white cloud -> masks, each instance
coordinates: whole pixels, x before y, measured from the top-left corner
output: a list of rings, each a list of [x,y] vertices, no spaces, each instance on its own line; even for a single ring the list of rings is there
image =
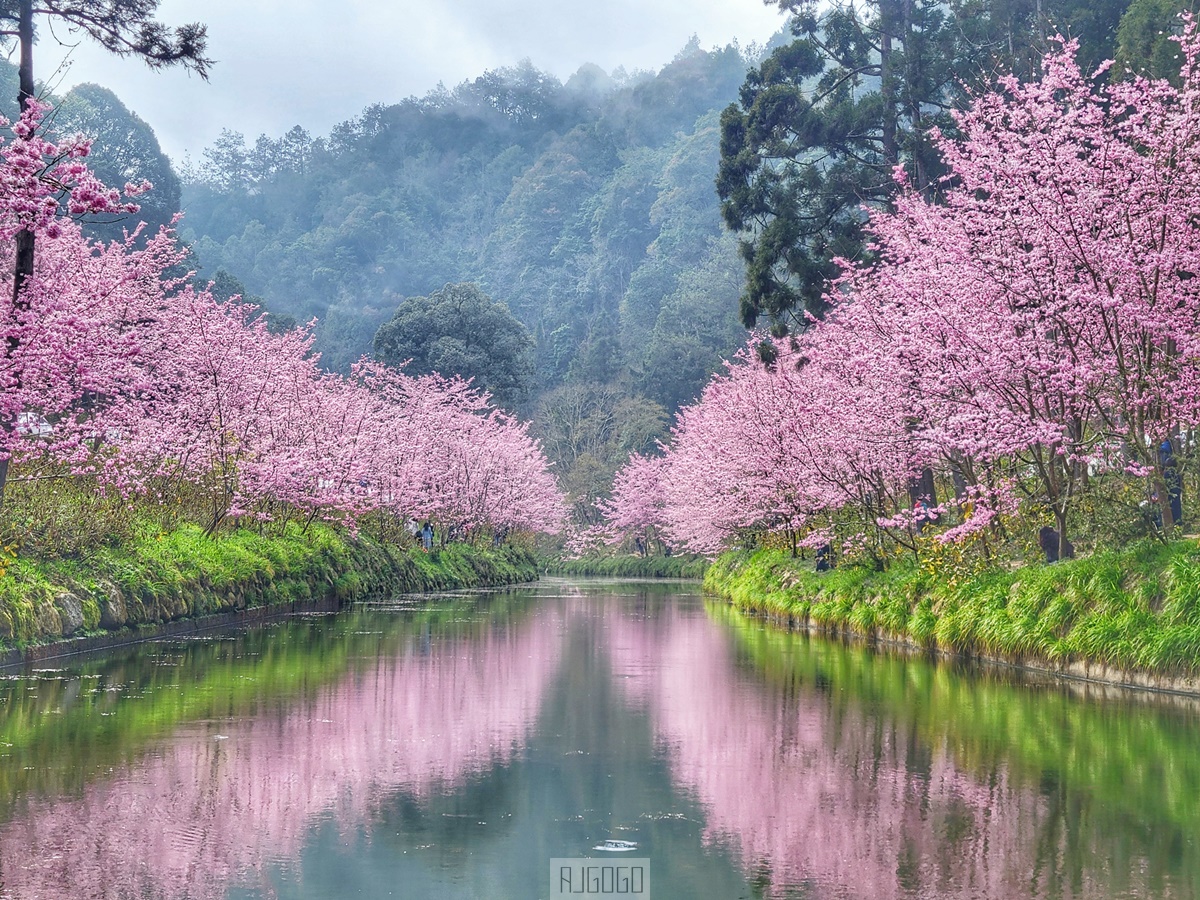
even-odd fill
[[[429,91],[441,81],[449,87],[491,68],[515,64],[524,58],[564,79],[586,61],[606,68],[657,69],[670,60],[694,32],[704,47],[765,40],[782,25],[782,15],[759,0],[611,0],[603,4],[571,0],[461,0],[457,4],[384,0],[344,0],[340,4],[305,0],[163,0],[158,19],[171,25],[200,20],[208,25],[210,54],[216,61],[209,83],[179,70],[152,72],[135,60],[115,59],[85,40],[70,53],[71,67],[53,86],[58,91],[85,80],[105,84],[153,127],[166,151],[178,161],[188,152],[196,160],[224,127],[245,133],[249,140],[261,133],[279,135],[297,123],[320,135],[375,102],[392,102]],[[35,72],[48,80],[62,51],[45,35],[36,49]]]

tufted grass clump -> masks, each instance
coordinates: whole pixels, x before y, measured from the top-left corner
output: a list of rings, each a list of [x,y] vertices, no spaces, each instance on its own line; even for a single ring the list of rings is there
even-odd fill
[[[100,627],[134,626],[244,608],[321,600],[350,601],[366,597],[518,583],[537,579],[537,568],[531,552],[514,545],[498,547],[454,543],[427,554],[415,546],[397,547],[325,523],[289,523],[269,529],[234,528],[212,535],[196,524],[184,522],[168,528],[155,520],[141,520],[132,530],[127,543],[94,547],[86,556],[42,559],[21,557],[12,562],[0,582],[0,648],[53,640],[65,635],[62,597],[68,593],[81,610],[82,628],[71,634],[88,633]],[[120,598],[121,619],[111,619],[112,597]],[[102,619],[107,603],[111,617]]]

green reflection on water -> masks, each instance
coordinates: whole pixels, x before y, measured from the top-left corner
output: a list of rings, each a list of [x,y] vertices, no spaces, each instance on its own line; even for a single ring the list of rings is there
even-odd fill
[[[342,613],[291,617],[263,627],[215,633],[187,639],[167,639],[135,645],[62,667],[0,673],[0,822],[9,817],[14,803],[31,793],[48,795],[79,791],[93,776],[132,763],[143,750],[184,723],[251,716],[268,706],[284,705],[314,696],[318,690],[377,657],[394,654],[432,628],[440,634],[468,636],[497,623],[512,623],[528,613],[530,598],[516,591],[466,595],[433,603],[414,601],[403,615],[382,616],[370,607],[358,607]]]
[[[111,896],[271,897],[544,897],[550,858],[580,856],[606,837],[634,840],[651,861],[656,898],[1002,896],[969,880],[1005,867],[1016,897],[1200,897],[1200,714],[1192,701],[1156,701],[1021,680],[1001,671],[930,662],[780,631],[716,603],[702,607],[686,585],[556,583],[396,610],[363,608],[205,639],[157,643],[0,685],[0,826],[10,822],[9,841],[36,834],[47,859],[77,814],[92,815],[148,781],[171,788],[176,837],[196,840],[197,856],[174,860],[177,869],[110,885],[105,872],[75,871],[73,884],[109,884]],[[457,755],[443,775],[429,777],[394,763],[401,752],[419,761],[423,744]],[[853,859],[860,870],[840,868],[846,840],[870,844],[883,816],[899,827]],[[292,749],[303,755],[299,767],[331,790],[298,790],[291,779]],[[209,865],[211,884],[181,894],[188,864]],[[244,801],[257,790],[260,809],[207,808],[205,796]],[[124,850],[117,839],[97,857],[110,870]],[[827,812],[795,808],[825,794],[835,798]],[[0,877],[34,884],[0,857]],[[277,790],[292,796],[297,809],[270,809]],[[988,818],[1020,815],[1022,825],[991,827]],[[775,844],[770,839],[789,823],[797,838]],[[188,834],[192,805],[208,815]],[[377,716],[384,727],[355,729],[365,716]],[[969,852],[990,853],[984,864],[962,862]],[[138,837],[136,816],[103,821],[130,826]],[[777,784],[795,791],[795,798],[771,796]],[[336,719],[337,741],[320,729]],[[429,735],[400,734],[420,725]]]
[[[860,711],[883,728],[906,734],[917,752],[945,747],[957,766],[983,784],[993,783],[1001,771],[1042,796],[1049,812],[1036,839],[1044,865],[1062,867],[1057,880],[1069,895],[1085,873],[1111,869],[1110,896],[1140,896],[1131,885],[1121,883],[1125,873],[1142,870],[1158,896],[1200,897],[1200,700],[1076,682],[1062,682],[1005,668],[958,661],[938,660],[774,628],[723,603],[709,601],[706,612],[736,635],[740,666],[775,693],[818,696],[836,719]]]
[[[547,896],[551,858],[609,858],[591,848],[608,837],[636,841],[639,856],[650,857],[654,900],[736,900],[761,896],[722,847],[704,846],[704,812],[694,797],[679,793],[665,756],[657,750],[649,716],[630,705],[613,673],[607,642],[606,607],[615,602],[626,612],[648,621],[677,598],[677,589],[653,585],[627,587],[622,597],[587,598],[567,626],[559,674],[539,711],[536,730],[521,754],[506,765],[495,766],[446,792],[418,798],[399,790],[351,834],[328,820],[313,827],[298,865],[285,863],[273,868],[258,885],[234,887],[229,900],[305,900],[334,897],[478,898],[523,900]]]

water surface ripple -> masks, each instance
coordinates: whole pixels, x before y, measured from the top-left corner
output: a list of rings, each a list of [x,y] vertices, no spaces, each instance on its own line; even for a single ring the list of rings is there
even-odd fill
[[[525,898],[550,896],[549,859],[591,855],[606,840],[630,841],[650,861],[653,898],[736,898],[1193,898],[1200,895],[1200,713],[1194,703],[1023,680],[1010,673],[885,654],[772,629],[699,597],[694,585],[553,580],[532,588],[360,608],[335,616],[301,617],[258,630],[152,644],[67,666],[0,676],[0,898]]]

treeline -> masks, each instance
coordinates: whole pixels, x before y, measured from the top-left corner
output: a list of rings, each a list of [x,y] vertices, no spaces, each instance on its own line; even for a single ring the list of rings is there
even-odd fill
[[[90,141],[88,167],[102,183],[119,187],[149,181],[154,189],[139,196],[137,214],[117,211],[79,216],[86,234],[94,240],[122,240],[125,232],[135,230],[141,222],[147,223],[143,233],[148,236],[170,223],[182,207],[180,178],[160,146],[152,127],[128,108],[112,90],[93,83],[82,83],[59,95],[40,84],[36,96],[49,107],[41,127],[51,140],[68,141],[75,135],[83,135]],[[0,57],[0,116],[14,123],[21,117],[16,101],[18,90],[17,65]]]
[[[934,199],[902,176],[894,207],[872,212],[866,225],[873,252],[865,262],[843,260],[822,298],[826,313],[796,336],[764,339],[708,384],[700,401],[681,410],[665,457],[636,457],[618,476],[607,521],[611,536],[662,537],[696,551],[714,553],[743,537],[770,531],[828,564],[843,556],[885,567],[896,554],[910,555],[950,577],[1031,551],[1035,536],[1049,562],[1073,554],[1075,542],[1106,547],[1152,531],[1169,536],[1189,509],[1183,491],[1200,425],[1200,297],[1194,276],[1200,263],[1200,223],[1192,213],[1200,202],[1200,35],[1189,17],[1176,40],[1183,72],[1162,78],[1096,79],[1080,67],[1072,43],[1046,54],[1038,79],[1003,78],[956,117],[958,135],[932,138],[948,177]]]
[[[675,408],[697,396],[707,378],[745,338],[735,310],[743,273],[734,237],[723,229],[713,182],[719,159],[719,112],[734,96],[756,54],[731,46],[705,52],[694,41],[658,73],[606,73],[588,64],[563,83],[527,62],[392,105],[374,105],[321,138],[295,128],[278,139],[226,132],[184,176],[185,236],[201,266],[200,278],[218,278],[222,293],[243,292],[281,319],[318,319],[315,346],[326,369],[343,371],[365,351],[395,362],[411,357],[413,369],[474,375],[504,405],[530,417],[581,522],[598,522],[595,501],[607,492],[614,470],[630,452],[651,452]],[[480,312],[464,317],[462,300]]]
[[[905,310],[895,285],[876,289],[880,310],[850,303],[861,271],[885,281],[909,251],[890,246],[885,230],[897,208],[938,210],[961,201],[962,163],[972,103],[1019,83],[1038,83],[1065,42],[1083,81],[1095,86],[1148,76],[1178,85],[1181,61],[1179,5],[1173,2],[909,3],[887,0],[817,9],[807,3],[778,0],[792,15],[791,34],[749,71],[736,100],[721,113],[718,188],[724,222],[737,233],[746,270],[739,311],[744,326],[761,329],[741,357],[710,383],[700,401],[680,410],[667,453],[639,455],[615,478],[612,503],[601,502],[605,525],[583,533],[580,547],[599,532],[651,547],[684,545],[711,553],[734,538],[775,530],[815,547],[848,545],[880,562],[934,519],[983,527],[984,496],[996,499],[998,482],[1008,483],[1038,525],[1047,554],[1071,552],[1068,530],[1080,507],[1105,523],[1088,540],[1142,532],[1160,520],[1170,527],[1173,489],[1160,474],[1186,448],[1177,431],[1188,426],[1160,408],[1133,455],[1161,471],[1154,489],[1089,475],[1099,462],[1082,463],[1055,438],[1035,451],[1036,441],[985,450],[963,432],[999,427],[979,408],[970,426],[965,413],[944,412],[954,392],[926,369],[947,352],[908,332],[940,334],[956,351],[947,365],[959,372],[971,357],[990,358],[996,380],[1027,374],[1054,353],[1077,360],[1077,348],[1059,344],[1000,359],[996,355],[1022,327],[1011,320],[986,333],[978,330],[1006,300],[1003,290],[975,286],[975,295],[948,279],[927,247],[925,269],[903,277],[927,281],[929,311]],[[1090,436],[1143,426],[1106,421],[1123,402],[1110,394],[1068,424],[1064,412],[1021,413],[1023,422],[1058,417],[1070,448],[1108,439]],[[969,237],[1029,264],[1033,238],[1009,243],[984,233],[994,198],[988,181]],[[902,319],[953,315],[971,309],[959,335]],[[935,508],[948,493],[960,512],[914,523],[913,508]],[[1039,159],[1038,179],[1053,180],[1074,160]],[[1078,333],[1093,312],[1077,306],[1059,335]],[[947,257],[965,250],[946,246],[950,229],[921,239]],[[1039,300],[1026,301],[1050,317],[1042,306],[1065,287],[1038,282]],[[1083,156],[1095,136],[1081,131],[1060,137]],[[1123,337],[1109,337],[1109,351],[1091,347],[1109,367]],[[1068,215],[1075,185],[1067,185],[1054,215]],[[1001,458],[1018,473],[1013,484],[995,468]],[[1016,227],[1028,227],[1022,211],[1004,209]],[[1040,260],[1067,283],[1077,277]],[[908,354],[887,372],[898,345]],[[979,385],[957,386],[974,399]],[[1176,321],[1169,342],[1187,331]],[[983,295],[991,300],[981,311],[972,303]],[[1046,120],[1033,133],[1053,131]],[[955,424],[932,424],[942,414]]]
[[[672,412],[698,397],[706,381],[744,341],[743,322],[803,330],[808,313],[822,314],[826,279],[836,274],[835,257],[865,258],[863,205],[887,206],[897,194],[891,170],[901,163],[928,195],[944,172],[928,137],[935,126],[953,134],[952,110],[1002,71],[1032,72],[1056,32],[1078,36],[1085,68],[1115,54],[1134,67],[1164,55],[1160,4],[1066,0],[995,4],[874,1],[815,13],[806,5],[781,0],[793,19],[767,48],[702,50],[694,40],[658,72],[608,73],[586,64],[564,83],[525,62],[394,104],[376,104],[321,137],[299,129],[251,140],[230,130],[183,171],[184,238],[194,250],[201,284],[212,278],[219,298],[239,293],[270,310],[276,329],[317,317],[316,347],[327,370],[343,372],[364,352],[413,361],[412,368],[474,375],[503,405],[532,417],[582,525],[599,523],[598,506],[620,461],[632,452],[653,453]],[[445,311],[445,298],[471,297],[483,320]],[[512,360],[485,372],[489,348],[503,349]],[[507,310],[525,329],[516,329],[495,310]]]

